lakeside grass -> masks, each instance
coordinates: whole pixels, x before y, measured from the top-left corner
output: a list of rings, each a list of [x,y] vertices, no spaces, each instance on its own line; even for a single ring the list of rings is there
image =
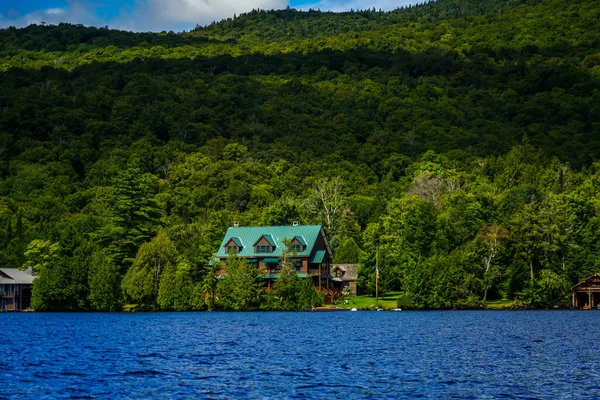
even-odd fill
[[[355,308],[361,310],[374,310],[377,308],[375,296],[363,295],[350,297],[337,301],[336,304],[324,305],[327,308],[341,308],[348,309]],[[499,299],[485,302],[483,309],[492,310],[506,310],[524,308],[517,301],[508,299]],[[378,307],[384,309],[389,310],[397,308],[397,299],[403,293],[399,291],[392,291],[379,298]],[[138,304],[124,304],[122,310],[122,311],[129,312],[137,311]]]
[[[362,295],[364,296],[357,296],[348,298],[348,303],[345,303],[346,300],[338,301],[338,304],[332,305],[332,307],[343,308],[372,309],[376,309],[376,301],[374,296]],[[507,310],[521,308],[516,300],[504,299],[486,301],[484,308],[490,310]],[[397,308],[397,300],[401,293],[402,292],[389,292],[383,297],[379,297],[379,308],[386,309],[393,309]]]
[[[515,306],[517,305],[514,300],[505,299],[501,299],[499,300],[494,300],[485,302],[485,309],[494,310],[501,310],[519,308]]]
[[[374,296],[361,295],[348,298],[337,302],[333,307],[343,308],[372,309],[377,309],[377,304],[376,300]],[[401,292],[388,292],[385,296],[379,297],[378,307],[384,309],[395,309],[397,305],[396,301]],[[347,299],[347,303],[345,302]]]

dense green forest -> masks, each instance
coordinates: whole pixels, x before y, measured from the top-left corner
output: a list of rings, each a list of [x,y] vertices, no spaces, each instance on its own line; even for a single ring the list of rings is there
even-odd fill
[[[258,10],[187,32],[132,33],[64,24],[0,29],[0,266],[35,268],[37,275],[32,302],[37,310],[117,310],[126,302],[162,310],[247,309],[295,309],[319,302],[304,284],[292,276],[282,282],[273,295],[263,295],[251,267],[238,259],[230,264],[228,278],[219,280],[210,259],[233,220],[245,225],[305,223],[323,224],[338,262],[361,262],[359,286],[363,293],[374,292],[375,256],[378,247],[382,291],[399,290],[402,308],[478,307],[492,299],[509,298],[529,307],[564,303],[570,285],[600,269],[600,1],[532,0],[441,0],[388,12],[366,10],[343,13]]]

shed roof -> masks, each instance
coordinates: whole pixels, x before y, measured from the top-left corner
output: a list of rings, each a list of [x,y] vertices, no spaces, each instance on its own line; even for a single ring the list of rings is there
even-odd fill
[[[18,269],[8,268],[0,268],[0,284],[32,284],[36,277],[26,271],[22,271]]]
[[[600,289],[600,274],[595,274],[581,281],[575,285],[571,287],[571,291],[578,291],[585,290],[593,288],[598,289]]]
[[[316,264],[322,263],[325,257],[326,251],[324,250],[318,250],[312,254],[309,261],[311,263],[318,263]]]
[[[263,258],[264,257],[281,257],[282,251],[286,248],[282,240],[287,239],[292,240],[296,237],[301,237],[305,240],[306,244],[303,251],[295,253],[300,257],[309,257],[313,251],[314,246],[318,238],[322,231],[321,225],[300,225],[296,226],[258,226],[236,227],[230,227],[227,231],[216,254],[216,257],[224,258],[228,256],[226,246],[234,236],[244,243],[255,243],[259,241],[262,236],[268,239],[266,240],[272,241],[273,251],[269,253],[255,253],[255,246],[247,246],[241,249],[238,254],[241,257]]]

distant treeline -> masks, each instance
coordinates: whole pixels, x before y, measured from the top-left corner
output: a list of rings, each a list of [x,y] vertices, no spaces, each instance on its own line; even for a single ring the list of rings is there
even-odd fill
[[[401,306],[417,308],[474,307],[489,299],[516,299],[527,305],[546,305],[564,301],[568,286],[599,269],[598,241],[600,173],[600,2],[442,0],[391,12],[368,10],[337,14],[314,11],[256,11],[185,33],[131,33],[69,25],[0,29],[0,227],[0,263],[6,267],[35,266],[39,275],[33,292],[36,309],[61,310],[117,309],[126,301],[157,309],[188,309],[301,308],[318,301],[311,292],[282,305],[297,281],[273,298],[251,297],[244,307],[224,300],[234,290],[222,289],[209,262],[228,226],[236,219],[246,225],[264,224],[317,223],[324,224],[338,262],[361,262],[359,288],[367,293],[374,291],[375,252],[379,248],[382,290],[402,290]]]

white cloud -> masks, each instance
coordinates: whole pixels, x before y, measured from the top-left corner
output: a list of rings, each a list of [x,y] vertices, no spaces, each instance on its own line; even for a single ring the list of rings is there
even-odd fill
[[[119,16],[107,19],[99,17],[98,11],[102,11],[103,6],[100,0],[68,0],[68,6],[63,8],[52,8],[35,11],[23,16],[16,16],[8,17],[0,14],[0,27],[14,26],[21,27],[44,22],[48,24],[56,24],[63,22],[96,26],[107,26],[114,28],[137,31],[154,31],[192,29],[196,24],[205,25],[213,21],[219,21],[237,14],[248,12],[254,9],[278,9],[285,8],[288,4],[288,0],[135,0],[135,5],[131,6],[127,5],[122,8]]]
[[[40,10],[32,12],[23,16],[7,17],[0,15],[0,27],[14,26],[19,27],[23,27],[32,24],[40,24],[43,22],[49,24],[58,24],[62,22],[66,22],[76,24],[94,25],[98,26],[103,24],[102,20],[96,16],[94,7],[84,1],[78,0],[70,0],[65,8],[49,8],[44,10]]]
[[[45,12],[48,15],[61,15],[65,13],[65,9],[61,8],[52,8],[45,10]]]
[[[288,0],[138,0],[135,8],[115,20],[112,25],[122,29],[140,31],[178,30],[193,28],[196,24],[205,25],[213,21],[219,21],[237,14],[248,12],[254,9],[277,9],[286,8]]]
[[[136,0],[134,5],[126,5],[120,11],[120,15],[109,19],[100,17],[100,12],[104,11],[101,0],[68,0],[68,5],[63,8],[50,8],[33,12],[23,16],[19,16],[9,11],[7,16],[0,15],[0,27],[15,26],[20,27],[44,22],[48,24],[56,24],[63,22],[93,26],[103,26],[107,25],[112,28],[136,31],[155,31],[170,30],[179,31],[193,28],[196,24],[205,25],[213,21],[217,21],[259,8],[268,10],[285,8],[291,0]],[[292,3],[295,8],[305,10],[311,8],[326,11],[342,11],[364,9],[391,10],[409,4],[415,4],[417,1],[405,0],[308,0],[301,5],[297,1]]]

